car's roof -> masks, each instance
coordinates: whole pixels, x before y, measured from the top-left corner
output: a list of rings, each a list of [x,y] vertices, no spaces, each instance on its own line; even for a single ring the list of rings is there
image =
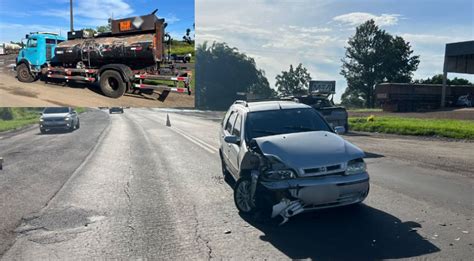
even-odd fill
[[[237,106],[242,106],[248,110],[249,112],[264,111],[276,110],[285,109],[312,108],[309,106],[304,104],[291,101],[263,101],[259,102],[252,102],[238,103]]]

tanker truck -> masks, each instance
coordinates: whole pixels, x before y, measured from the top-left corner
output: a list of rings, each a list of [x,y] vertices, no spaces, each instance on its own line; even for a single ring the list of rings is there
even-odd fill
[[[166,26],[165,19],[159,19],[155,14],[156,10],[148,15],[127,18],[110,21],[112,31],[89,36],[88,31],[76,31],[68,32],[67,40],[63,37],[53,33],[42,32],[32,33],[26,36],[27,40],[26,47],[20,51],[16,61],[17,77],[19,81],[29,83],[41,79],[48,83],[66,83],[70,81],[78,81],[90,83],[98,83],[103,94],[112,98],[117,98],[127,93],[137,94],[154,97],[163,102],[171,91],[191,94],[190,87],[191,71],[187,68],[185,63],[190,61],[185,59],[178,62],[171,58],[170,50],[171,38],[165,31]]]
[[[4,43],[0,44],[0,55],[6,55],[13,54],[17,54],[21,48],[21,46],[17,44],[11,43]]]

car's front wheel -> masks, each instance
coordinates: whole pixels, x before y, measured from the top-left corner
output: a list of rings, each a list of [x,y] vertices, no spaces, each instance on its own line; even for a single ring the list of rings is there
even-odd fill
[[[76,129],[79,129],[80,127],[80,122],[78,118],[76,125]]]
[[[40,128],[40,132],[43,134],[47,133],[46,129],[42,128]]]
[[[255,213],[257,209],[251,195],[251,180],[248,178],[241,178],[236,182],[234,190],[234,201],[236,206],[241,213],[246,214],[250,214]]]

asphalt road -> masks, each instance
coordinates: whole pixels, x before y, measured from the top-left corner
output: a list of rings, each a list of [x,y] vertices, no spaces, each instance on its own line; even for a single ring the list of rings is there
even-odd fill
[[[401,139],[359,136],[349,136],[348,139],[364,148],[368,153],[368,166],[371,177],[371,190],[365,204],[355,207],[332,209],[297,216],[281,227],[241,217],[234,206],[231,187],[222,179],[218,152],[217,136],[220,113],[178,112],[173,110],[131,109],[122,114],[107,115],[98,111],[82,114],[81,127],[77,132],[39,136],[36,129],[5,136],[0,142],[0,150],[5,160],[4,170],[0,171],[2,208],[7,210],[1,217],[4,232],[15,228],[16,240],[8,236],[8,249],[3,256],[4,260],[21,259],[111,258],[190,259],[289,259],[312,258],[319,260],[336,259],[362,260],[412,258],[427,259],[439,258],[455,260],[472,258],[473,254],[473,181],[466,168],[472,167],[469,162],[454,171],[437,167],[429,156],[405,158],[397,152]],[[439,146],[451,146],[461,152],[472,147],[472,143],[437,144],[430,141],[419,141],[418,146],[427,145],[423,153],[428,154]],[[47,195],[37,200],[35,210],[21,205],[21,201],[33,201],[36,195]],[[56,174],[59,185],[38,184],[44,175],[44,183],[53,179]],[[165,126],[167,112],[170,117],[172,127]],[[461,155],[458,162],[465,162]]]
[[[181,93],[170,93],[164,103],[153,99],[145,98],[144,96],[128,94],[116,99],[110,98],[103,95],[98,84],[72,83],[66,86],[55,84],[46,84],[39,80],[32,83],[25,83],[19,82],[16,78],[16,73],[11,69],[15,62],[15,55],[2,55],[0,58],[0,107],[36,107],[59,106],[84,107],[95,107],[99,106],[108,107],[118,106],[131,107],[172,107],[189,108],[194,107],[194,95],[190,95]]]

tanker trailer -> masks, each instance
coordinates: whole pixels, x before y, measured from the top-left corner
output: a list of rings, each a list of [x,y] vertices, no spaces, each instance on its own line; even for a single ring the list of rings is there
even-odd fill
[[[64,82],[73,81],[98,82],[103,93],[108,97],[117,98],[126,93],[145,95],[149,97],[158,94],[157,100],[164,101],[170,92],[186,92],[190,95],[190,72],[185,70],[178,70],[176,64],[168,62],[165,58],[165,30],[166,24],[164,19],[159,19],[155,14],[156,10],[152,14],[116,20],[111,20],[111,32],[103,33],[92,36],[83,31],[68,32],[68,41],[58,42],[54,49],[52,58],[41,67],[40,75],[47,82]],[[173,82],[172,86],[160,84],[145,84],[147,80],[163,80]]]

